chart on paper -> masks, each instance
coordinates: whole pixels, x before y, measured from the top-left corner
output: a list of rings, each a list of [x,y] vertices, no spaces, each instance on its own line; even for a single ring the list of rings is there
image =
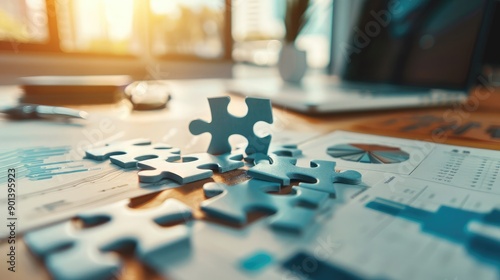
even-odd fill
[[[363,163],[384,164],[399,163],[409,159],[409,154],[396,147],[369,144],[352,143],[348,144],[341,144],[332,146],[328,148],[327,153],[334,158],[340,158],[347,161],[359,162]]]
[[[306,160],[317,159],[333,160],[337,162],[337,169],[352,169],[367,173],[379,173],[380,179],[386,178],[391,174],[404,175],[409,177],[466,189],[490,193],[500,194],[500,180],[498,176],[500,169],[500,151],[496,151],[440,144],[436,143],[348,132],[342,131],[337,131],[308,142],[300,147]]]
[[[18,204],[17,215],[22,222],[17,230],[21,232],[34,227],[69,217],[74,214],[86,209],[123,199],[178,185],[170,181],[164,181],[146,186],[142,186],[137,179],[137,171],[122,169],[106,161],[100,162],[84,159],[68,146],[41,146],[0,152],[0,165],[16,170],[17,178],[16,199]],[[0,207],[8,203],[7,192],[0,192]],[[0,187],[7,184],[7,173],[0,175]],[[4,232],[0,230],[0,237],[5,236]]]
[[[436,148],[432,154],[425,160],[424,164],[421,165],[412,173],[412,177],[462,188],[472,189],[484,192],[500,194],[500,180],[497,178],[500,170],[500,161],[499,152],[468,148],[445,146],[444,145]]]

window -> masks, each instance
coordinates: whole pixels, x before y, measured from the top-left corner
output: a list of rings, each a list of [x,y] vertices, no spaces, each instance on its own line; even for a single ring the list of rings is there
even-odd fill
[[[47,51],[52,49],[55,44],[57,39],[52,34],[53,22],[50,16],[52,13],[48,8],[50,3],[43,0],[21,0],[17,1],[4,1],[0,2],[0,49],[18,52],[22,50],[33,50],[38,51],[43,50]]]
[[[232,11],[232,35],[234,39],[234,44],[233,57],[235,61],[263,66],[271,66],[277,63],[278,58],[281,47],[281,41],[284,37],[286,31],[283,21],[286,11],[286,0],[253,0],[249,1],[239,0],[233,0]],[[308,55],[308,63],[310,67],[317,68],[323,68],[327,66],[330,58],[329,53],[332,22],[332,7],[333,0],[311,0],[309,6],[308,12],[310,15],[308,22],[297,39],[297,46],[307,51]]]
[[[225,16],[226,5],[226,1],[222,0],[150,0],[151,47],[151,51],[154,56],[158,56],[175,55],[183,57],[193,55],[197,57],[213,59],[225,57],[226,49],[225,41],[230,40],[229,36],[225,36],[226,32]]]
[[[90,54],[150,56],[156,57],[206,59],[225,59],[230,58],[231,45],[230,30],[230,4],[230,0],[152,0],[148,1],[138,0],[21,0],[17,1],[0,1],[0,51],[46,51],[70,54]]]
[[[63,52],[70,53],[109,53],[117,55],[132,54],[140,54],[142,46],[140,40],[137,36],[139,34],[138,30],[137,13],[134,13],[136,4],[134,0],[57,0],[56,4],[58,34],[60,39],[60,48]]]
[[[29,1],[6,1],[0,2],[0,25],[2,28],[0,34],[0,38],[3,40],[8,40],[23,43],[40,43],[48,41],[49,36],[48,31],[46,6],[44,0],[33,0]]]
[[[40,51],[64,54],[84,54],[114,56],[133,56],[147,59],[220,60],[228,60],[265,66],[276,65],[285,31],[283,20],[286,9],[286,0],[92,0],[10,0],[0,2],[0,51]],[[308,51],[309,66],[321,68],[328,64],[329,58],[332,6],[333,0],[311,0],[309,12],[311,17],[297,41],[298,46]]]

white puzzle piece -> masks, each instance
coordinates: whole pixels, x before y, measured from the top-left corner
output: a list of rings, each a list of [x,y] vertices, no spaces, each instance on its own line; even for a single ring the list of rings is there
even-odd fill
[[[86,158],[102,161],[109,158],[111,162],[123,168],[135,168],[138,161],[141,161],[156,158],[163,160],[174,161],[180,159],[180,149],[174,148],[168,144],[158,143],[152,144],[150,140],[146,139],[135,139],[109,144],[104,147],[92,149],[86,151]]]
[[[153,182],[157,182],[165,178],[173,180],[181,184],[185,184],[203,179],[210,178],[213,174],[212,168],[222,173],[242,167],[245,164],[241,161],[243,157],[241,154],[226,154],[218,156],[211,155],[206,153],[183,156],[182,162],[170,162],[160,159],[155,159],[143,161],[138,163],[138,167],[143,170],[138,173],[140,181],[149,183]]]

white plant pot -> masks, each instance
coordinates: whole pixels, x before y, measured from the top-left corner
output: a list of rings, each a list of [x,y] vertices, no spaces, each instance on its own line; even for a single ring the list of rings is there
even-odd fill
[[[283,46],[279,56],[278,65],[279,72],[283,80],[287,82],[294,83],[299,83],[303,77],[307,69],[307,65],[306,52],[302,50],[297,49],[293,43],[288,43]]]

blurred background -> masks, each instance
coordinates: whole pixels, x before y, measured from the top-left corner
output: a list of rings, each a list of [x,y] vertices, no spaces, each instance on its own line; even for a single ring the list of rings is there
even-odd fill
[[[233,63],[242,63],[263,67],[274,66],[277,62],[282,40],[285,35],[285,29],[283,19],[286,8],[286,0],[256,0],[250,1],[232,0],[23,0],[0,0],[0,40],[1,82],[7,82],[18,76],[41,75],[69,75],[128,74],[140,80],[156,74],[152,79],[167,78],[231,77]],[[325,68],[329,61],[332,0],[312,0],[308,12],[312,15],[296,41],[301,48],[308,51],[308,65],[313,68]]]
[[[151,79],[217,77],[232,77],[234,65],[249,65],[258,66],[256,73],[263,73],[262,69],[276,66],[285,34],[284,17],[287,0],[65,0],[0,0],[0,83],[10,83],[18,77],[36,75],[82,75],[127,74],[137,79]],[[326,69],[330,60],[330,48],[332,24],[332,0],[310,0],[308,11],[308,20],[295,42],[298,47],[307,51],[307,62],[310,69]],[[500,64],[499,21],[500,16],[498,7],[485,58],[485,70],[492,76]]]

